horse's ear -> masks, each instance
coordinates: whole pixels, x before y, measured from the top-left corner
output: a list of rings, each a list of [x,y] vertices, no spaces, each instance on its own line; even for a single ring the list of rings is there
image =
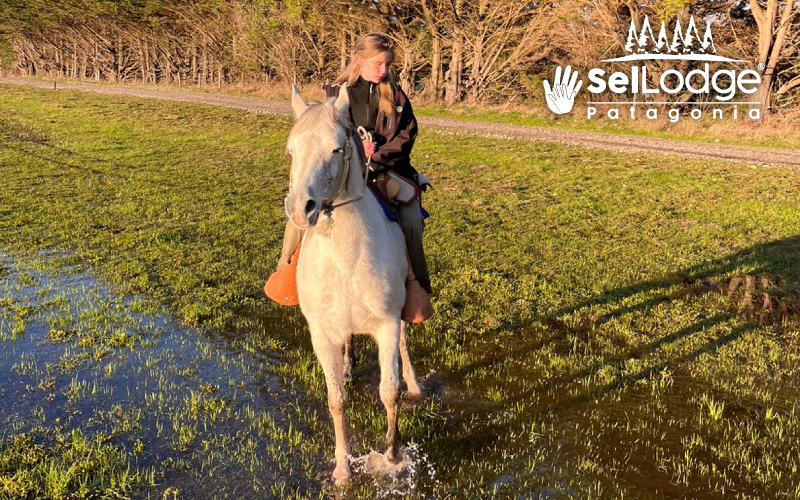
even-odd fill
[[[339,93],[334,105],[335,109],[340,117],[346,122],[346,119],[348,115],[350,104],[349,94],[347,88],[347,84],[345,81],[341,86]]]
[[[294,113],[296,118],[299,118],[308,107],[308,105],[301,96],[300,92],[295,85],[292,85],[292,99],[291,101]]]

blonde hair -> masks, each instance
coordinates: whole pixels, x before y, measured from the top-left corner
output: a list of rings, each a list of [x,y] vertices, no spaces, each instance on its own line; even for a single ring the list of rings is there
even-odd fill
[[[385,36],[378,33],[367,33],[356,41],[351,60],[340,76],[336,79],[335,83],[340,84],[347,82],[348,87],[354,84],[358,79],[361,73],[361,65],[360,60],[366,60],[385,52],[390,52],[394,58],[393,43]],[[397,88],[390,65],[384,79],[378,84],[379,92],[379,107],[386,117],[394,116],[396,103],[395,96]]]

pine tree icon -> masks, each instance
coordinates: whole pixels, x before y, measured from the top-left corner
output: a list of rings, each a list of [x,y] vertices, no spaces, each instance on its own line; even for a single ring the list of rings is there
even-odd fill
[[[712,52],[716,53],[716,51],[711,33],[710,26],[711,23],[707,21],[706,24],[706,28],[701,47],[704,52]]]
[[[652,29],[651,29],[648,17],[646,16],[643,22],[641,31],[638,39],[638,43],[639,47],[638,52],[648,53],[647,47],[651,41],[655,43],[653,37]]]
[[[643,53],[647,54],[671,52],[676,53],[693,53],[694,42],[701,42],[699,50],[706,53],[716,52],[710,28],[710,23],[706,21],[706,27],[702,42],[693,17],[689,18],[685,31],[682,30],[680,19],[676,19],[672,43],[668,41],[666,22],[662,21],[657,39],[652,30],[648,16],[644,17],[641,29],[637,31],[635,20],[632,18],[625,46],[626,51],[632,53]]]
[[[624,48],[628,52],[633,52],[634,41],[638,39],[634,20],[632,17],[627,40],[627,42]]]
[[[669,45],[666,33],[666,29],[665,22],[662,20],[661,27],[658,38],[658,40],[656,43],[656,47],[658,51],[661,51],[662,47],[665,51],[669,51]]]
[[[691,53],[694,40],[699,40],[700,38],[693,17],[691,15],[688,23],[685,33],[682,32],[679,18],[676,23],[673,40],[670,50],[675,52],[679,52],[679,42],[682,42],[683,47],[682,52],[687,53]]]

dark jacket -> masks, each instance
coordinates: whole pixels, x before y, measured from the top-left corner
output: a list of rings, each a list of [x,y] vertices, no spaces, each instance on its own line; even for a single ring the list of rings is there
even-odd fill
[[[401,110],[388,117],[379,109],[377,85],[368,82],[359,78],[348,91],[351,102],[350,109],[350,117],[356,127],[362,126],[373,134],[373,141],[377,143],[376,152],[372,155],[370,164],[376,172],[388,169],[418,184],[418,174],[410,162],[410,154],[416,138],[418,129],[410,102],[404,92],[397,86],[395,95],[396,105]],[[337,97],[341,87],[337,85],[323,85],[327,98]]]

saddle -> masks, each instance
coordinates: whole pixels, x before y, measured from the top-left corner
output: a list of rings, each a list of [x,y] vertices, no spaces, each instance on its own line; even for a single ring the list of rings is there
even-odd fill
[[[397,215],[397,209],[399,205],[407,205],[412,203],[419,198],[422,192],[427,190],[428,187],[432,187],[430,180],[425,175],[419,174],[419,184],[416,183],[391,171],[385,171],[378,174],[372,181],[367,183],[367,186],[376,198],[389,219],[395,222],[399,222]],[[420,206],[421,211],[423,218],[427,218],[429,214]]]
[[[378,173],[373,182],[381,194],[395,205],[400,204],[406,205],[411,203],[418,198],[421,190],[417,184],[410,180],[389,171]]]

